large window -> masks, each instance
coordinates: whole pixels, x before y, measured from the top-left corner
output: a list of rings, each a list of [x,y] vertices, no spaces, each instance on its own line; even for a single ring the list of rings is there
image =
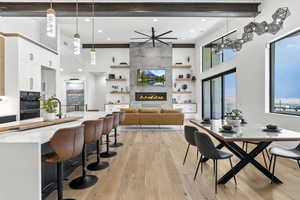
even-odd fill
[[[236,74],[235,69],[230,71],[211,77],[202,81],[202,118],[219,119],[224,118],[225,113],[230,111],[236,108]]]
[[[216,44],[219,44],[226,41],[226,39],[230,39],[232,40],[236,39],[236,31],[234,31],[206,45],[202,48],[202,70],[203,72],[206,71],[215,66],[232,58],[235,54],[235,52],[231,49],[225,49],[219,54],[215,54],[213,50],[213,46]]]
[[[271,58],[271,97],[270,107],[271,112],[279,113],[288,114],[300,115],[300,83],[299,79],[300,75],[300,31],[298,31],[285,37],[272,43],[271,44],[270,58]]]

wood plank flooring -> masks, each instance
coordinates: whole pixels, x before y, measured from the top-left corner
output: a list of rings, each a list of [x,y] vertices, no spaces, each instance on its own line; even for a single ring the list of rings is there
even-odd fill
[[[236,188],[233,180],[226,184],[218,186],[218,194],[214,195],[213,182],[212,161],[205,163],[203,175],[199,172],[196,182],[192,181],[196,165],[196,148],[191,148],[185,165],[183,167],[182,163],[187,144],[184,138],[183,131],[157,130],[148,130],[142,129],[138,130],[121,130],[119,137],[124,146],[117,148],[118,155],[110,159],[104,159],[110,162],[110,167],[104,170],[97,172],[87,172],[98,176],[99,180],[97,184],[89,189],[81,190],[72,190],[65,183],[65,198],[75,198],[79,200],[187,200],[283,200],[296,200],[300,198],[300,192],[299,188],[300,180],[300,170],[295,162],[283,159],[278,159],[277,170],[276,175],[285,183],[280,185],[270,184],[268,180],[250,164],[236,176],[238,184]],[[218,172],[219,176],[223,175],[229,168],[229,161],[225,160],[219,162]],[[71,180],[80,174],[80,167],[68,178]],[[53,192],[47,199],[52,200],[56,200],[56,192]],[[94,156],[89,156],[89,162],[94,162]],[[257,158],[259,162],[263,163],[262,155]],[[238,158],[233,159],[234,163],[238,162]]]

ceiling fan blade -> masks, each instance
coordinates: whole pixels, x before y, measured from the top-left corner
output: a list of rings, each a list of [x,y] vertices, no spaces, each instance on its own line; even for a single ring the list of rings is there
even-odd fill
[[[138,31],[133,31],[136,33],[146,36],[151,38],[152,37],[148,35],[140,32]]]
[[[159,42],[164,44],[169,45],[168,43],[164,42],[159,39],[156,40],[159,41]]]
[[[148,37],[146,38],[130,38],[131,40],[136,39],[150,39]]]
[[[157,38],[170,33],[174,31],[169,30],[171,31],[168,31],[159,35],[156,36],[156,38]]]
[[[160,37],[157,39],[166,39],[177,40],[178,38],[173,37],[175,38],[169,37]]]

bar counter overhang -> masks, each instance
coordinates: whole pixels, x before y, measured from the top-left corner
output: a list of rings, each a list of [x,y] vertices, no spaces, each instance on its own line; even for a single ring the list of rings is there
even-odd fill
[[[42,149],[42,145],[50,141],[50,139],[56,131],[61,128],[65,128],[79,125],[84,121],[97,119],[100,117],[104,117],[106,113],[102,112],[87,112],[83,113],[77,113],[70,116],[82,116],[81,120],[50,126],[34,129],[23,131],[9,131],[0,133],[0,156],[1,160],[0,171],[0,175],[1,179],[0,184],[0,200],[16,200],[20,199],[33,200],[42,200],[42,163],[41,159]]]

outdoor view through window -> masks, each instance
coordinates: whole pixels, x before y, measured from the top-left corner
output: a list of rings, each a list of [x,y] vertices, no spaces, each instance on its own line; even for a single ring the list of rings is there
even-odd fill
[[[272,43],[271,44],[271,112],[300,115],[300,84],[299,80],[300,72],[300,31],[296,32]]]

